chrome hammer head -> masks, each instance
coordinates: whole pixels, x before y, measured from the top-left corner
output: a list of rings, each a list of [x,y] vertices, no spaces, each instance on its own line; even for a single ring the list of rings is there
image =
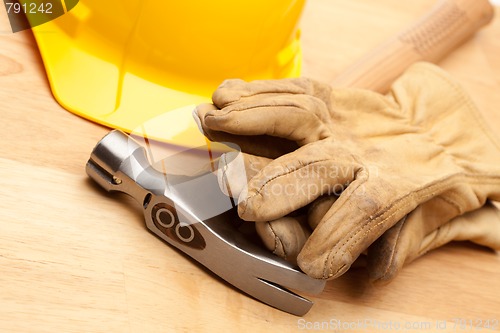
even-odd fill
[[[308,277],[296,267],[269,252],[243,232],[244,228],[248,223],[239,219],[230,199],[223,194],[219,187],[216,176],[209,172],[193,177],[180,177],[157,171],[149,162],[144,147],[123,132],[115,130],[106,135],[95,147],[86,166],[87,174],[106,190],[124,192],[135,198],[143,208],[147,227],[152,232],[166,242],[182,251],[240,290],[269,305],[292,314],[300,316],[306,314],[313,305],[311,301],[284,288],[288,288],[313,294],[321,293],[326,282]]]

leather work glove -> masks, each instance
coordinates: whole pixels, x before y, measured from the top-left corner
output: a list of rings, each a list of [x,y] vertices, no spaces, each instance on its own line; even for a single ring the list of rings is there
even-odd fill
[[[368,261],[363,257],[357,261],[358,265],[367,266],[370,279],[373,283],[382,284],[389,282],[396,277],[402,267],[428,252],[452,241],[471,241],[477,244],[496,250],[500,250],[500,210],[488,201],[482,208],[456,217],[450,221],[434,229],[425,224],[426,218],[412,219],[412,223],[406,223],[404,218],[378,238],[368,249]],[[337,196],[331,195],[318,198],[309,207],[307,216],[288,216],[265,222],[256,222],[256,230],[266,247],[275,254],[291,262],[296,262],[296,257],[310,235],[337,199]],[[248,154],[229,153],[222,156],[218,175],[220,187],[226,194],[238,199],[243,191],[246,191],[246,184],[261,169],[271,162],[271,159]],[[413,211],[412,214],[421,214],[421,211]]]
[[[297,257],[298,266],[308,275],[322,279],[336,278],[345,272],[359,255],[387,231],[394,236],[394,229],[417,231],[427,236],[458,216],[482,207],[488,199],[500,200],[500,147],[498,141],[486,127],[469,97],[448,75],[430,64],[418,64],[412,66],[395,84],[387,97],[372,92],[354,89],[333,89],[326,85],[304,78],[246,83],[240,80],[226,81],[214,94],[213,99],[216,109],[198,113],[202,127],[209,138],[231,136],[256,136],[262,138],[276,137],[294,142],[301,147],[288,153],[290,147],[275,149],[274,154],[285,153],[265,166],[252,177],[239,199],[238,213],[243,219],[251,221],[271,221],[285,216],[325,195],[339,195],[325,213]],[[403,259],[415,240],[410,236],[398,249]],[[371,266],[387,266],[387,258],[378,256]],[[395,266],[400,266],[404,261],[398,260]]]

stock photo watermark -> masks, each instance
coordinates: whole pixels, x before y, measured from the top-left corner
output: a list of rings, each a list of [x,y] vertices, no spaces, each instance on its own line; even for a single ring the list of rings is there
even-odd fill
[[[451,330],[455,332],[461,332],[472,331],[476,332],[482,330],[498,330],[500,327],[499,319],[477,319],[455,318],[445,320],[423,321],[391,320],[387,321],[367,318],[350,321],[346,321],[334,318],[327,321],[308,321],[302,318],[297,321],[297,329],[307,331],[325,331],[329,330],[347,332],[361,332],[364,330],[375,330],[381,332],[438,332],[446,330]]]
[[[78,4],[79,0],[3,0],[8,19],[13,33],[29,29],[53,20],[63,15],[73,9]]]
[[[353,181],[363,178],[374,178],[379,177],[379,168],[376,166],[366,166],[362,168],[356,166],[344,165],[335,165],[319,164],[312,166],[299,166],[277,165],[269,168],[257,161],[246,165],[242,160],[238,161],[238,157],[230,163],[233,169],[232,175],[239,175],[227,180],[230,186],[236,183],[246,182],[249,174],[254,175],[258,173],[263,178],[269,180],[262,188],[261,194],[269,195],[273,197],[282,196],[297,196],[311,198],[318,197],[322,195],[329,195],[340,196]],[[361,181],[355,192],[356,195],[363,196],[366,194],[364,182]],[[286,181],[282,182],[278,180],[283,177],[286,177]]]

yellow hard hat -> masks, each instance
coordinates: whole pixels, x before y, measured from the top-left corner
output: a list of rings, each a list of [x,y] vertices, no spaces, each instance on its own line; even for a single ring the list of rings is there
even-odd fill
[[[191,145],[193,132],[199,132],[190,115],[196,104],[210,101],[211,92],[226,78],[265,79],[299,76],[301,57],[297,25],[305,0],[248,0],[244,1],[224,0],[175,0],[80,0],[72,10],[54,20],[32,28],[41,53],[53,93],[58,102],[68,110],[98,123],[129,132],[136,132],[149,121],[146,136],[182,145]],[[162,121],[150,121],[167,112],[171,117],[161,117]]]

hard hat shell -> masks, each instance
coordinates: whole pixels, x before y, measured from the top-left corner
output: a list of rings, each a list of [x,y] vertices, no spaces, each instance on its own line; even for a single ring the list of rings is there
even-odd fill
[[[148,121],[165,112],[171,112],[168,123],[149,124],[147,136],[187,146],[193,131],[199,131],[191,119],[191,112],[196,104],[210,101],[211,94],[224,79],[241,78],[247,80],[299,76],[301,56],[297,25],[305,0],[185,0],[179,1],[159,0],[80,0],[72,10],[54,20],[32,28],[42,56],[54,96],[61,105],[70,111],[101,124],[130,132],[135,131]]]

